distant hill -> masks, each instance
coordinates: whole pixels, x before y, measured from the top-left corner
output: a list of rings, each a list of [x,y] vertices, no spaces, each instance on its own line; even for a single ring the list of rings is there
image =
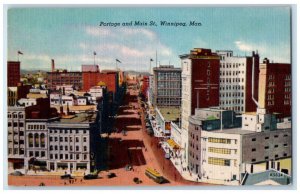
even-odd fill
[[[130,74],[133,75],[150,75],[150,73],[148,72],[132,71],[124,71],[125,76],[126,75]]]

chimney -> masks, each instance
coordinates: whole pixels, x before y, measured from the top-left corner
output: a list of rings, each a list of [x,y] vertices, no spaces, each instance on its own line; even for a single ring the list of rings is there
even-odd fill
[[[54,72],[55,70],[55,64],[54,59],[50,60],[52,61],[51,64],[51,71]]]

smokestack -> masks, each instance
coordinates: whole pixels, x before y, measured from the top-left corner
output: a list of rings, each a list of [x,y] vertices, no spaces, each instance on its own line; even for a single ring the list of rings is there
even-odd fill
[[[53,58],[51,61],[51,71],[54,72],[55,70],[55,63]]]
[[[255,98],[254,97],[254,82],[255,76],[254,78],[255,68],[255,58],[253,55],[252,60],[252,81],[251,85],[252,83],[252,88],[251,93],[253,102],[256,104],[256,105],[258,109],[259,105]]]

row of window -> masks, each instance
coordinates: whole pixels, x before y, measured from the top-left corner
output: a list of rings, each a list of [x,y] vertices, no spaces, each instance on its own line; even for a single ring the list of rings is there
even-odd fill
[[[59,151],[57,150],[62,151],[73,151],[73,146],[59,146],[59,150],[57,145],[53,146],[51,145],[49,148],[50,151]],[[80,146],[75,146],[75,151],[80,151]],[[83,146],[83,151],[88,151],[87,148],[87,146]]]
[[[220,100],[220,105],[229,105],[234,104],[232,105],[238,104],[243,105],[243,102],[245,102],[241,99],[235,99],[233,100]]]
[[[81,130],[75,129],[77,130],[73,129],[65,129],[63,130],[50,130],[50,134],[51,134],[55,133],[53,134],[62,133],[66,134],[71,133],[69,134],[76,133],[77,134],[82,131],[83,134],[86,134],[87,132],[87,130]]]
[[[28,125],[28,129],[35,130],[42,129],[46,129],[46,126],[44,125]]]
[[[242,66],[244,66],[244,63],[220,63],[220,67],[223,68],[233,68],[231,67],[236,68]]]
[[[230,144],[231,144],[231,139],[219,138],[215,138],[209,137],[208,140],[208,142],[215,143]],[[237,142],[237,140],[235,140],[235,145]]]
[[[20,148],[12,148],[14,149],[10,148],[8,150],[8,154],[11,155],[11,154],[18,155],[16,154],[23,155],[24,153],[24,149],[22,148],[18,149]]]
[[[287,157],[287,153],[283,153],[282,156],[283,157]],[[279,155],[277,154],[275,155],[274,156],[275,159],[279,158]],[[269,156],[265,156],[265,160],[269,160]],[[255,162],[256,162],[256,159],[254,158],[250,161]]]
[[[54,142],[53,141],[57,142],[59,139],[59,142],[73,142],[73,137],[56,137],[58,136],[54,137],[50,136],[49,139],[50,142]],[[79,142],[80,141],[80,137],[75,137],[75,142]],[[83,142],[87,142],[87,137],[83,137]]]
[[[20,118],[20,119],[24,118],[24,114],[22,113],[16,114],[18,113],[11,113],[13,114],[9,113],[8,116],[8,118]]]
[[[209,157],[208,160],[208,164],[223,166],[230,166],[230,160],[228,159],[219,158]]]
[[[60,155],[56,154],[50,154],[50,159],[54,159],[67,160],[73,160],[74,157],[76,160],[80,160],[80,155],[82,154],[58,154]],[[88,160],[88,156],[87,154],[83,154],[83,160]],[[75,155],[75,157],[72,156]]]
[[[24,127],[24,123],[22,122],[17,123],[19,122],[13,122],[13,125],[12,122],[8,122],[8,127],[12,127],[10,126],[17,127]]]
[[[236,83],[234,82],[239,83],[243,82],[242,83],[244,82],[244,78],[220,78],[220,83]]]
[[[229,149],[223,148],[209,147],[208,150],[208,152],[222,154],[231,154],[231,150]],[[235,150],[235,155],[237,152],[237,150]]]
[[[45,151],[29,151],[29,157],[43,157],[41,158],[46,157],[46,155]]]

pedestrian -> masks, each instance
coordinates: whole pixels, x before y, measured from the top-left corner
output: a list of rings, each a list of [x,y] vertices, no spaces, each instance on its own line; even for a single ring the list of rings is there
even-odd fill
[[[71,184],[71,179],[69,179],[69,183]]]
[[[82,184],[82,179],[80,181]]]

